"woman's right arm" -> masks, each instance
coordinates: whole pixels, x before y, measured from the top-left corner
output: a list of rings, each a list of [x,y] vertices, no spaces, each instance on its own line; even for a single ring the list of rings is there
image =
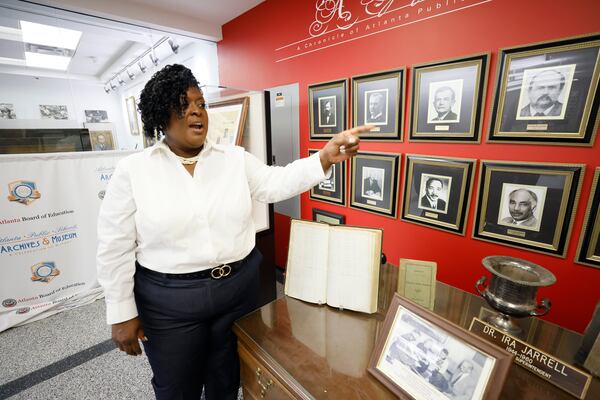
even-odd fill
[[[137,308],[135,302],[133,288],[134,284],[136,236],[135,217],[136,206],[132,190],[130,178],[127,168],[127,160],[123,159],[117,166],[108,185],[100,210],[98,218],[97,278],[105,293],[107,323],[112,325],[113,339],[119,348],[129,354],[141,354],[137,339],[144,337],[137,315]]]

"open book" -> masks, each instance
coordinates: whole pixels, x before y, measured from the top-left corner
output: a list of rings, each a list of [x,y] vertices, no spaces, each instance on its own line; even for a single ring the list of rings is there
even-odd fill
[[[334,225],[298,220],[292,220],[286,273],[285,294],[300,300],[368,313],[377,312],[377,305],[382,237],[383,231],[379,229]]]

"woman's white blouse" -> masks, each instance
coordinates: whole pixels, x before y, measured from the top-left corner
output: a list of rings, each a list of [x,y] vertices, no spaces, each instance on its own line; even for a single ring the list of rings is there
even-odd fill
[[[307,190],[326,178],[317,153],[283,167],[267,166],[240,147],[205,143],[192,177],[166,145],[162,141],[155,146],[122,159],[114,171],[99,212],[97,261],[98,281],[104,288],[107,307],[107,323],[112,324],[128,320],[138,316],[133,291],[136,258],[146,268],[165,273],[184,273],[197,271],[242,259],[252,250],[255,244],[255,229],[252,217],[252,199],[262,202],[275,202],[287,199]]]

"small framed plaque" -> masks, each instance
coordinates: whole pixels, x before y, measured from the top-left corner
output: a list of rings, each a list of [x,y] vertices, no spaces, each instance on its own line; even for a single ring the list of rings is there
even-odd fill
[[[400,398],[425,399],[498,399],[513,358],[510,354],[424,308],[395,294],[386,316],[382,331],[377,341],[367,370]]]
[[[345,216],[343,215],[334,213],[319,209],[313,207],[312,212],[312,217],[313,221],[318,222],[323,222],[332,225],[341,225],[345,224]]]
[[[314,200],[322,201],[346,206],[346,161],[331,165],[331,175],[326,179],[322,181],[310,190],[309,197]],[[309,156],[319,151],[314,149],[309,149]]]

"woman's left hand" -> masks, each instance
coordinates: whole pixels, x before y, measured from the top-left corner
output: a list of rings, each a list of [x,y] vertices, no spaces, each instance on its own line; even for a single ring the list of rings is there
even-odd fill
[[[320,151],[320,159],[324,171],[326,171],[332,166],[330,165],[349,159],[358,153],[360,140],[358,136],[361,133],[370,131],[375,126],[371,125],[363,125],[342,132],[335,135]]]

